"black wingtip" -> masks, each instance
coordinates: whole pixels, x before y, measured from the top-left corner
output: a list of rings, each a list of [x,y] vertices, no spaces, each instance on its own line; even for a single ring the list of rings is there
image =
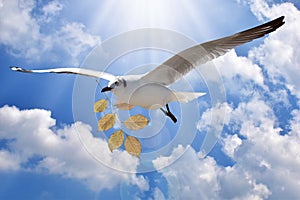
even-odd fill
[[[281,20],[282,24],[286,23],[285,22],[284,20],[285,16],[282,16],[278,18]]]
[[[278,18],[276,19],[282,22],[282,23],[286,23],[284,21],[285,16],[282,16]]]
[[[284,18],[286,17],[284,16],[280,16],[282,17],[278,17],[278,18],[271,21],[270,24],[272,24],[274,27],[276,29],[283,25],[284,24],[285,24]]]
[[[261,35],[259,36],[261,37],[272,32],[276,30],[280,27],[286,22],[282,21],[284,20],[285,16],[280,16],[282,17],[279,17],[266,23],[261,25],[247,30],[240,33],[245,33],[247,32],[261,30],[266,29],[266,31],[260,31]]]

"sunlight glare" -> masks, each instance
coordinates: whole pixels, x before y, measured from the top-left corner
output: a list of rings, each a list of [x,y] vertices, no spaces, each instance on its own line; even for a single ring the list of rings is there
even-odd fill
[[[176,16],[174,12],[173,4],[169,1],[153,0],[128,0],[126,1],[122,1],[122,4],[120,1],[120,6],[122,9],[123,14],[122,15],[126,16],[126,24],[131,26],[136,25],[141,26],[146,25],[150,27],[156,26],[160,26],[162,27],[168,25],[173,24],[175,19],[174,16]]]

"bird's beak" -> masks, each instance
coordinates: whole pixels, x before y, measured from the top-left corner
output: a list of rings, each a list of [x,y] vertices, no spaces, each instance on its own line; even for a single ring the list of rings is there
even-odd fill
[[[110,91],[114,88],[109,87],[105,87],[103,88],[102,88],[101,92],[105,92]]]

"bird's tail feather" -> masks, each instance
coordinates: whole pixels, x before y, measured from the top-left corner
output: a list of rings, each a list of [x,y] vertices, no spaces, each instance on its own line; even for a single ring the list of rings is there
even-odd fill
[[[181,102],[186,103],[195,99],[206,94],[207,93],[193,92],[174,92],[175,95],[173,101],[177,101]]]

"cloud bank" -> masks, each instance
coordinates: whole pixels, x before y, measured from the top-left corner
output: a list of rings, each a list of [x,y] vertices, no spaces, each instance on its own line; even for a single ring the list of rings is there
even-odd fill
[[[47,57],[47,63],[65,65],[69,65],[78,66],[89,51],[101,41],[99,36],[88,33],[85,26],[79,22],[68,22],[59,14],[63,9],[63,4],[58,1],[51,1],[41,7],[38,5],[38,1],[30,0],[22,1],[12,0],[10,1],[1,1],[0,6],[0,44],[5,45],[7,53],[18,58],[24,58],[33,63],[43,63],[43,58]]]
[[[149,186],[143,176],[138,176],[133,173],[126,173],[113,169],[116,168],[125,171],[135,172],[139,163],[138,159],[124,152],[116,150],[112,154],[108,149],[107,142],[102,139],[93,137],[90,126],[81,122],[77,122],[69,126],[65,126],[62,128],[55,127],[55,121],[51,116],[51,111],[37,109],[27,110],[20,110],[15,107],[5,106],[0,109],[0,140],[5,141],[7,147],[0,150],[0,171],[29,170],[33,172],[42,172],[60,175],[64,177],[77,179],[88,185],[93,190],[98,191],[106,188],[110,189],[123,182],[127,184],[133,184],[138,186],[141,191],[147,190]],[[94,148],[94,153],[98,153],[110,167],[105,166],[91,156],[84,148],[78,136],[79,133],[81,138],[85,138],[85,144]],[[33,158],[36,160],[34,164],[28,165],[31,167],[26,167],[26,163],[30,163]]]
[[[284,199],[299,199],[300,195],[298,189],[300,185],[299,179],[300,175],[298,168],[300,167],[299,143],[299,110],[294,110],[291,122],[291,131],[284,135],[280,134],[280,128],[275,127],[276,118],[271,108],[264,101],[254,98],[247,103],[240,103],[238,107],[232,110],[230,114],[231,117],[228,123],[232,130],[233,135],[226,134],[221,141],[223,145],[223,151],[236,163],[232,166],[222,166],[217,164],[214,158],[209,156],[204,158],[191,147],[186,147],[178,146],[169,157],[161,157],[152,162],[158,170],[161,164],[167,162],[172,156],[184,151],[188,148],[185,154],[178,160],[167,168],[160,171],[167,178],[169,185],[174,185],[174,178],[178,186],[172,190],[178,190],[177,195],[181,198],[187,198],[194,199],[200,196],[203,199]]]

